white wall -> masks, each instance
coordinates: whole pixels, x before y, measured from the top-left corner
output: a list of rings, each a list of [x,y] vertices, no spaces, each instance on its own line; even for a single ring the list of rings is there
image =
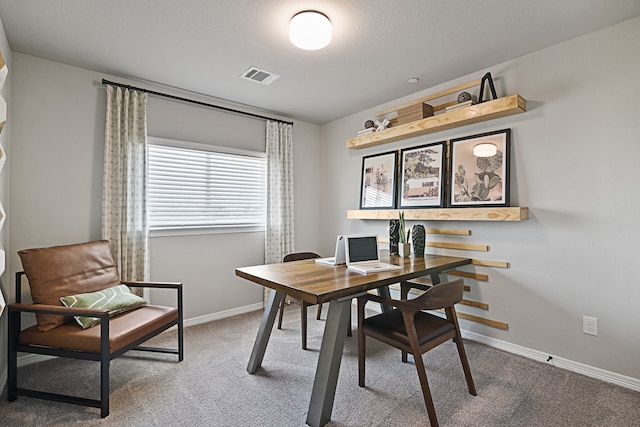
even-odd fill
[[[10,200],[9,194],[11,154],[11,122],[12,112],[11,81],[13,76],[12,61],[12,54],[6,36],[2,22],[0,19],[0,50],[9,69],[9,73],[0,92],[7,104],[7,120],[0,136],[0,142],[7,156],[4,166],[0,172],[0,201],[5,210],[5,214],[9,214]],[[4,380],[6,377],[6,371],[7,355],[5,349],[5,344],[7,341],[7,315],[3,314],[0,318],[0,358],[0,387],[4,385]],[[0,277],[0,288],[5,298],[6,303],[12,302],[12,296],[14,292],[12,286],[11,275],[7,267],[5,271]],[[4,225],[0,231],[0,246],[5,249],[5,265],[8,265],[9,239],[9,234],[10,222],[7,218]]]
[[[102,78],[144,87],[216,104],[221,101],[165,89],[15,52],[14,56],[13,85],[15,92],[21,94],[15,99],[13,132],[14,145],[11,193],[11,244],[8,250],[12,272],[22,268],[16,252],[21,249],[86,241],[100,238],[102,166],[106,93],[100,82]],[[264,263],[264,233],[233,233],[163,237],[151,237],[151,276],[152,280],[183,281],[185,288],[185,319],[193,319],[254,308],[262,303],[262,288],[234,276],[235,267]],[[151,96],[148,103],[148,135],[264,151],[265,125],[263,121]],[[296,204],[304,207],[296,216],[297,246],[314,250],[318,235],[319,202],[315,198],[321,170],[316,161],[320,127],[302,122],[294,122],[295,181],[303,184],[296,185]],[[169,304],[176,299],[170,294],[162,294],[158,291],[151,294],[153,302]]]
[[[428,227],[472,229],[472,237],[458,238],[460,242],[489,244],[489,253],[438,250],[439,253],[509,261],[510,269],[466,266],[463,270],[490,275],[489,283],[466,279],[472,290],[465,298],[489,303],[489,312],[464,306],[460,311],[509,323],[509,329],[505,331],[462,320],[462,327],[475,333],[640,380],[640,309],[640,271],[635,266],[640,231],[637,218],[640,206],[635,180],[640,160],[640,117],[637,104],[640,97],[640,59],[637,42],[640,38],[640,19],[635,19],[526,56],[433,88],[324,125],[322,135],[328,173],[323,198],[326,236],[349,232],[371,231],[386,235],[386,223],[382,221],[346,220],[346,209],[358,209],[361,164],[363,156],[507,127],[512,129],[512,205],[530,207],[529,221],[510,223],[455,222],[427,222]],[[527,113],[362,150],[347,150],[344,143],[378,110],[483,76],[487,70],[494,76],[499,96],[518,93],[527,100]],[[599,317],[599,337],[582,334],[582,315]],[[332,241],[325,239],[325,251],[329,250]]]

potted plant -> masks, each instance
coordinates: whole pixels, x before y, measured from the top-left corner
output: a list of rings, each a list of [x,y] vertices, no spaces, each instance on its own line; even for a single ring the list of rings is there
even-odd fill
[[[404,216],[404,212],[399,212],[399,237],[398,252],[400,256],[405,258],[410,256],[411,248],[411,244],[409,243],[410,233],[410,229],[407,233],[405,226]]]

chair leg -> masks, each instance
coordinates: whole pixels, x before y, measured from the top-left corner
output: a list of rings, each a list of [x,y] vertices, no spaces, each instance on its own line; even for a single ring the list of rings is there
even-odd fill
[[[301,332],[302,348],[303,350],[307,350],[307,307],[308,305],[304,300],[301,305]]]
[[[428,414],[431,426],[434,427],[438,427],[438,423],[432,397],[429,386],[425,366],[422,357],[413,315],[408,313],[403,312],[403,317],[413,356],[423,394],[425,404]]]
[[[322,304],[321,302],[319,305],[318,303],[317,315],[316,319],[319,320],[321,320]]]
[[[277,327],[278,329],[282,329],[282,322],[285,303],[286,298],[283,298],[279,306],[279,314]]]
[[[459,355],[463,368],[466,380],[470,394],[476,396],[477,394],[474,382],[471,373],[470,368],[462,340],[459,336],[456,343],[458,350]]]
[[[101,366],[100,392],[101,412],[100,416],[103,418],[107,417],[109,414],[109,373],[110,361],[107,356],[106,360],[101,360],[100,364]]]
[[[457,318],[454,308],[447,308],[445,310],[447,317],[453,321],[457,335],[454,340],[457,347],[459,356],[463,369],[470,394],[476,396],[477,394],[474,382],[472,376],[466,353],[461,335]]]
[[[19,319],[20,313],[9,310],[8,331],[8,365],[7,370],[8,374],[7,381],[7,402],[14,402],[17,398],[17,353],[16,348],[18,340],[19,330]]]
[[[109,322],[104,322],[104,321],[99,324],[101,329],[100,336],[100,399],[101,418],[106,418],[109,414],[109,397],[110,386],[109,379],[110,359],[109,336]]]
[[[350,310],[349,315],[349,316],[347,328],[347,336],[351,337],[352,335],[352,315]]]
[[[426,373],[426,369],[421,354],[418,349],[417,355],[415,351],[413,354],[415,361],[416,368],[419,378],[423,394],[425,404],[428,414],[431,426],[434,427],[438,427],[438,423],[436,415],[435,408],[430,390]]]

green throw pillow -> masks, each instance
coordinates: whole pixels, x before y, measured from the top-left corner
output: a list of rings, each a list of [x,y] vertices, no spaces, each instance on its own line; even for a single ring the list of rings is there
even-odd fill
[[[94,292],[74,295],[59,298],[63,305],[67,307],[80,308],[103,309],[109,311],[110,317],[143,305],[148,304],[144,299],[131,293],[129,289],[126,285],[119,285]],[[101,319],[94,317],[74,316],[76,320],[84,330],[99,323]]]

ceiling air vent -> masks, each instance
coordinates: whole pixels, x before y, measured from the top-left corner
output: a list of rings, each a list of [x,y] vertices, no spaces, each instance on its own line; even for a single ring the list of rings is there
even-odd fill
[[[257,68],[252,66],[241,75],[242,78],[258,83],[265,85],[268,85],[272,83],[280,77],[279,75]]]

